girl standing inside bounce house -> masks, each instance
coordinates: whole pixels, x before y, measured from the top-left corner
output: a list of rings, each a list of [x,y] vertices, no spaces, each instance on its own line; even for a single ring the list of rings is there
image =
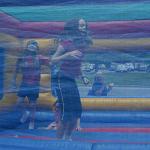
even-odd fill
[[[34,129],[34,122],[36,107],[36,102],[39,96],[40,80],[40,76],[41,68],[40,70],[41,65],[49,65],[49,58],[41,55],[38,55],[39,48],[38,43],[34,40],[30,40],[32,41],[28,41],[26,48],[24,51],[22,56],[18,58],[17,62],[16,63],[16,69],[13,80],[13,85],[16,86],[16,82],[17,74],[20,73],[22,74],[22,79],[21,84],[19,88],[18,95],[17,106],[21,106],[21,109],[23,109],[23,115],[21,119],[20,120],[21,123],[24,123],[28,118],[29,116],[29,129]],[[27,97],[29,101],[29,111],[27,111],[24,107],[26,106],[22,103],[24,103],[25,97]]]
[[[51,61],[54,64],[58,63],[60,67],[59,66],[58,79],[58,86],[57,90],[58,100],[60,106],[61,114],[61,120],[59,126],[58,124],[57,137],[59,139],[71,139],[71,135],[73,131],[77,125],[77,120],[81,117],[82,109],[80,97],[77,85],[75,81],[77,77],[81,76],[85,84],[88,84],[88,79],[82,75],[81,70],[81,63],[86,49],[92,44],[92,40],[91,39],[88,35],[87,28],[87,22],[83,19],[76,19],[78,20],[73,20],[69,21],[65,24],[64,31],[64,33],[61,38],[56,52],[53,56]]]

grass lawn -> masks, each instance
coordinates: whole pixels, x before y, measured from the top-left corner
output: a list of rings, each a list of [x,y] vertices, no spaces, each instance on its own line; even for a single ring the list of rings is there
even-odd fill
[[[110,83],[113,82],[115,86],[127,86],[142,87],[150,87],[150,73],[142,72],[136,72],[128,73],[124,72],[126,73],[114,72],[107,72],[109,73],[104,73],[103,75],[106,83]],[[88,78],[89,76],[90,81],[90,85],[92,85],[92,84],[95,74],[87,74]],[[81,81],[78,81],[79,84],[82,85]]]

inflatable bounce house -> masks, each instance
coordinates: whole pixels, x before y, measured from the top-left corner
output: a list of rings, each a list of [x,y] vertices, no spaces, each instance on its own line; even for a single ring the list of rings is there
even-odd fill
[[[68,150],[66,149],[109,150],[146,150],[150,149],[150,130],[149,126],[150,120],[150,34],[150,3],[147,1],[134,0],[136,1],[119,1],[115,0],[115,2],[102,0],[101,2],[83,4],[75,3],[66,5],[65,1],[62,5],[38,6],[22,6],[0,7],[0,100],[0,112],[1,116],[0,123],[0,149],[43,149],[45,150],[50,149],[54,150],[58,149]],[[20,124],[20,112],[14,110],[17,103],[17,90],[12,88],[11,83],[15,69],[17,59],[22,51],[25,47],[28,41],[35,40],[39,43],[39,53],[51,58],[57,47],[57,39],[64,29],[64,25],[66,21],[74,18],[85,18],[88,22],[89,32],[93,40],[93,45],[86,50],[86,55],[82,66],[85,72],[90,78],[90,86],[85,87],[78,81],[79,88],[83,109],[83,113],[81,119],[81,131],[75,131],[73,135],[73,141],[65,141],[67,140],[58,141],[55,136],[55,131],[51,130],[26,130],[27,124]],[[41,73],[40,90],[40,95],[38,100],[35,123],[37,129],[41,126],[46,126],[54,119],[52,111],[52,107],[57,99],[52,95],[50,86],[51,82],[51,67],[42,67]],[[97,72],[103,72],[105,78],[107,83],[115,83],[107,95],[101,96],[88,95],[88,91],[91,89],[93,80]],[[19,75],[17,82],[19,85],[21,76]]]

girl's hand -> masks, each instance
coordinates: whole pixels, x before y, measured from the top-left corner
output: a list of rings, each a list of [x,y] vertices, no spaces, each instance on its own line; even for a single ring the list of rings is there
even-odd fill
[[[86,85],[88,85],[90,81],[89,80],[87,77],[82,77],[83,83]]]
[[[78,50],[73,50],[75,51],[72,51],[68,53],[70,57],[72,57],[76,59],[80,59],[81,58],[83,54]]]

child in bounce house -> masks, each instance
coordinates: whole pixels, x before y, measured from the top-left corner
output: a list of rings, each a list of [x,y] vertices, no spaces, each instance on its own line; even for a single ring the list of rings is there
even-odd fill
[[[107,96],[108,94],[112,89],[114,85],[114,83],[109,83],[108,85],[104,82],[103,73],[101,72],[97,72],[95,77],[94,80],[92,87],[89,91],[88,96]]]
[[[39,96],[40,88],[40,79],[41,69],[41,65],[45,65],[49,66],[50,62],[49,58],[41,55],[38,55],[39,50],[39,46],[37,41],[33,40],[29,40],[31,41],[28,41],[26,47],[21,56],[18,57],[16,64],[16,68],[13,79],[12,83],[16,88],[16,79],[18,74],[20,73],[22,76],[21,83],[18,92],[17,107],[23,111],[23,114],[21,119],[20,120],[21,123],[25,123],[28,118],[29,118],[29,129],[34,129],[35,127],[35,121],[36,103]],[[27,110],[26,106],[24,103],[24,101],[27,96],[29,104],[29,109]]]
[[[60,118],[60,123],[57,130],[57,138],[60,139],[66,139],[71,140],[71,136],[73,131],[77,126],[79,119],[80,117],[81,119],[82,107],[80,97],[76,81],[76,79],[80,76],[85,84],[89,82],[87,78],[81,73],[81,63],[83,59],[85,52],[85,51],[92,43],[91,39],[88,35],[87,28],[87,22],[83,19],[75,19],[77,20],[72,20],[67,22],[65,25],[64,30],[64,34],[62,34],[62,38],[60,40],[56,51],[52,58],[52,64],[56,64],[57,63],[60,65],[58,75],[58,93],[57,91],[58,102],[60,106],[61,115]]]
[[[54,114],[54,121],[50,123],[47,127],[40,127],[37,129],[53,130],[57,130],[60,124],[61,118],[60,119],[61,114],[61,110],[58,98],[58,95],[60,95],[58,87],[58,66],[56,65],[51,65],[51,93],[55,98],[56,100],[52,106],[52,110]],[[81,130],[80,123],[80,118],[78,118],[77,123],[77,125],[76,130],[80,131]]]

